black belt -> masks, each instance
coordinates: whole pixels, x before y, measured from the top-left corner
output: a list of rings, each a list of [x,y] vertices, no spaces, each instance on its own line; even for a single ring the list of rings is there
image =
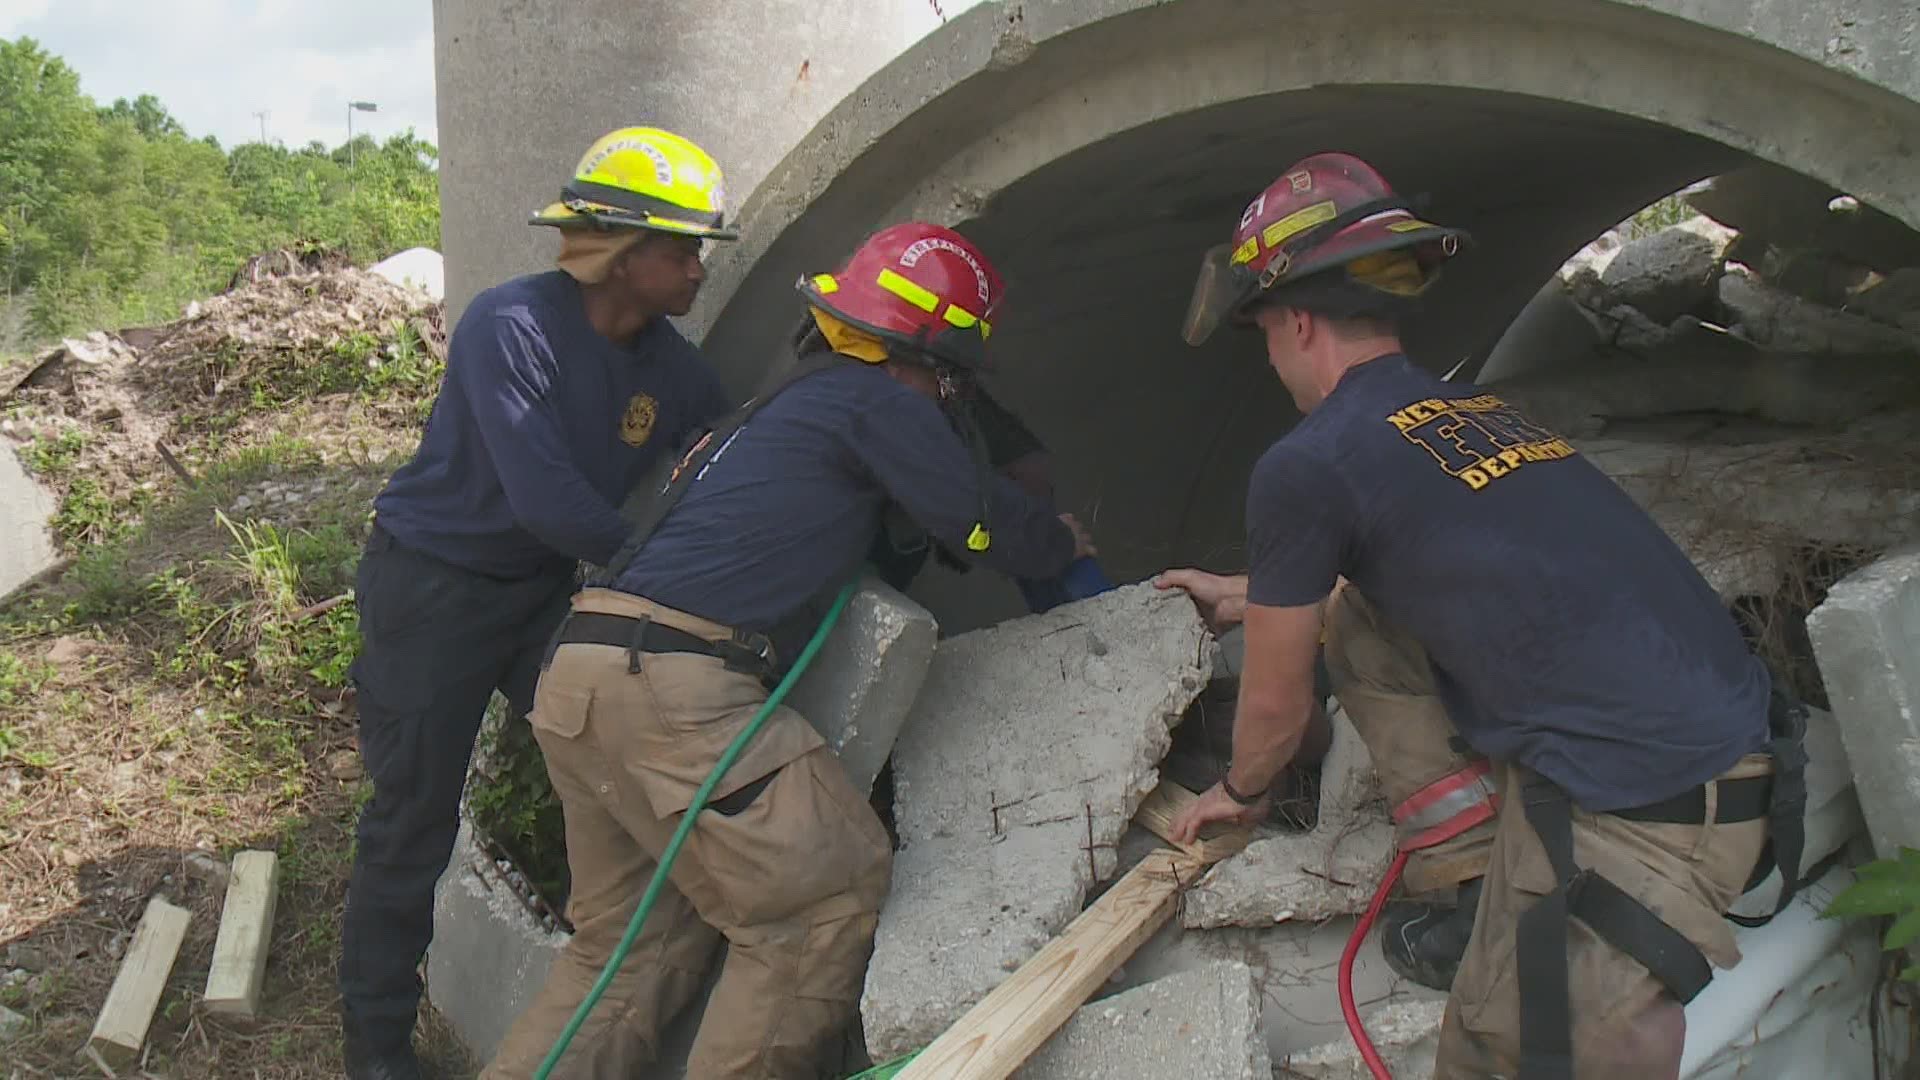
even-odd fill
[[[646,653],[692,653],[721,659],[728,669],[762,677],[774,669],[774,648],[765,635],[733,631],[729,640],[717,642],[641,617],[632,617],[596,612],[576,612],[569,615],[557,630],[548,652],[549,662],[553,648],[566,644],[601,644],[627,649],[629,653],[629,671],[640,671],[640,655]]]
[[[1710,781],[1718,788],[1714,822],[1724,824],[1742,822],[1766,817],[1770,808],[1774,785],[1772,775],[1747,778]],[[1643,806],[1611,811],[1612,816],[1649,823],[1701,824],[1706,822],[1706,784],[1697,786],[1669,799]]]

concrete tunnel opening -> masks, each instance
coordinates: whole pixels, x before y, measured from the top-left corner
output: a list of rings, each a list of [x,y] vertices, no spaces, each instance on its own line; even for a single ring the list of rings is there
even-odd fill
[[[1243,566],[1242,500],[1253,461],[1299,417],[1252,333],[1226,333],[1196,350],[1180,341],[1178,329],[1201,252],[1226,235],[1246,201],[1289,163],[1318,149],[1347,149],[1377,164],[1404,195],[1420,199],[1434,218],[1472,231],[1476,249],[1449,269],[1405,332],[1412,355],[1437,371],[1477,366],[1540,286],[1581,246],[1662,195],[1751,159],[1706,139],[1593,108],[1518,95],[1421,85],[1324,88],[1243,99],[1144,124],[1038,166],[953,225],[980,243],[1009,281],[1009,300],[995,331],[989,388],[1028,422],[1052,453],[1061,505],[1093,524],[1103,563],[1115,580],[1138,580],[1168,566],[1193,565],[1230,572]],[[952,634],[1023,613],[1018,592],[993,574],[932,568],[913,589]],[[764,337],[758,316],[735,305],[721,314],[706,341],[708,352],[733,366]],[[822,269],[833,264],[857,235],[812,256]],[[791,230],[817,235],[804,213]]]

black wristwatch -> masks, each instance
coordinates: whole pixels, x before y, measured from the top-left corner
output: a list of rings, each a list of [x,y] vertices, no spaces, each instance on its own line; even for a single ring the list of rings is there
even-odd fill
[[[1271,786],[1251,795],[1244,795],[1234,789],[1227,775],[1223,774],[1220,784],[1221,788],[1233,801],[1242,806],[1253,806],[1266,796]]]

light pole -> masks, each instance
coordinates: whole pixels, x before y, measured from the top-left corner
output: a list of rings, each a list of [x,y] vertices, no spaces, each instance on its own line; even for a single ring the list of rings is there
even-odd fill
[[[354,162],[353,135],[353,112],[358,111],[373,113],[377,111],[378,107],[376,103],[364,101],[353,101],[348,103],[347,112],[347,122],[349,158],[349,167],[352,168]]]
[[[264,145],[267,141],[267,137],[266,124],[267,118],[270,114],[270,110],[264,110],[252,113],[259,119],[260,125],[260,142]]]

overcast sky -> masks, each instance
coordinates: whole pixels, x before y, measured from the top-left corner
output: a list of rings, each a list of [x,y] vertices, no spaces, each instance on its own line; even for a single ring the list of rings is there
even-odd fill
[[[432,36],[432,0],[0,0],[0,40],[31,36],[79,72],[83,90],[101,104],[152,92],[195,137],[213,133],[225,147],[260,139],[262,110],[268,137],[294,147],[318,138],[333,147],[346,140],[346,102],[360,99],[378,104],[378,113],[355,113],[353,130],[383,137],[410,129],[437,145]],[[940,0],[939,7],[950,19],[979,0]]]
[[[410,129],[436,144],[431,0],[0,0],[0,38],[33,37],[79,72],[83,91],[102,105],[148,92],[156,95],[194,136],[213,134],[226,146],[260,139],[259,111],[266,111],[267,136],[293,147],[317,138],[335,146],[346,139],[346,102],[360,99],[378,104],[378,113],[355,113],[353,130],[383,137]]]

